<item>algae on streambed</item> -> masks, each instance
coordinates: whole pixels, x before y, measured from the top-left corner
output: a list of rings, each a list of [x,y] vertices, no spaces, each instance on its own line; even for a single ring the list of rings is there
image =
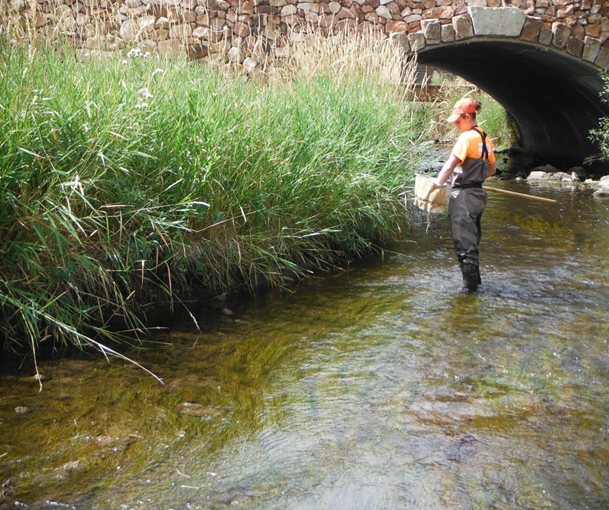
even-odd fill
[[[203,439],[206,451],[213,452],[232,439],[256,428],[256,423],[269,375],[281,365],[283,356],[295,350],[294,329],[289,333],[263,331],[238,317],[227,316],[195,333],[176,331],[155,335],[156,348],[138,352],[138,359],[167,383],[163,386],[133,365],[115,359],[65,359],[39,363],[43,389],[29,368],[0,377],[0,451],[0,482],[10,480],[5,500],[38,501],[42,493],[47,500],[79,498],[76,494],[101,491],[111,486],[123,472],[143,472],[173,452],[175,445],[196,436]],[[318,299],[310,295],[313,310]],[[347,323],[350,319],[343,317],[340,322]]]

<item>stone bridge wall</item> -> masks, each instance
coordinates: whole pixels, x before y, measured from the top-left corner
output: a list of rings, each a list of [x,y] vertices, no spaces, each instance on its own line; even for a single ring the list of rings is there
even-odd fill
[[[170,54],[186,51],[194,58],[211,56],[241,63],[253,54],[261,40],[276,51],[304,31],[318,30],[325,34],[344,29],[375,32],[380,36],[397,37],[407,51],[421,50],[427,45],[482,36],[504,36],[549,46],[596,64],[605,69],[609,68],[609,1],[591,0],[411,0],[337,0],[324,2],[303,0],[0,0],[0,30],[13,38],[38,36],[47,39],[66,38],[77,47],[90,51],[137,47],[142,50]]]

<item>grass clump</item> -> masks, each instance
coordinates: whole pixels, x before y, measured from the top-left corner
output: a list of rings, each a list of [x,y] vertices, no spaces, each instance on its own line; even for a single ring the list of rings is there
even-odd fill
[[[122,339],[112,322],[118,317],[131,333],[142,329],[142,306],[162,300],[172,300],[199,286],[220,293],[244,284],[253,290],[262,284],[281,285],[314,269],[326,270],[404,236],[406,220],[400,190],[413,177],[413,164],[424,149],[423,134],[395,77],[401,75],[402,63],[397,53],[371,43],[348,63],[349,50],[339,50],[342,42],[328,39],[327,49],[295,47],[280,73],[262,67],[261,80],[180,60],[136,59],[91,59],[79,62],[75,53],[0,47],[0,251],[0,329],[5,349],[36,351],[45,345],[91,345],[109,353],[108,343]],[[317,58],[315,69],[305,64]],[[383,75],[382,68],[395,70]]]

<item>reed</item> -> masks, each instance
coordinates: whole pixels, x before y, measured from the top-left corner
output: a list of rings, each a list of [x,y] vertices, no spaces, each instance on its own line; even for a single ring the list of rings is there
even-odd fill
[[[405,94],[400,53],[372,40],[355,58],[336,39],[313,48],[295,45],[284,67],[261,65],[259,80],[244,75],[229,66],[218,68],[177,59],[127,58],[77,60],[74,52],[1,47],[0,70],[0,306],[3,318],[0,327],[5,349],[38,351],[65,345],[90,346],[115,355],[109,346],[143,331],[145,305],[162,301],[176,302],[194,287],[220,293],[245,285],[252,291],[262,285],[285,285],[316,270],[329,270],[405,236],[408,221],[400,194],[426,148],[425,135]],[[128,326],[117,331],[116,318]],[[319,51],[327,52],[320,66]],[[387,74],[376,72],[386,66]]]

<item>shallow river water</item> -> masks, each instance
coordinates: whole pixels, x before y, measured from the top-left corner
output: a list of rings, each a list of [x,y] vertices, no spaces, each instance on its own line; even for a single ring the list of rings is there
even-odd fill
[[[460,294],[460,278],[445,215],[433,217],[427,233],[424,213],[415,213],[417,225],[411,239],[362,268],[302,284],[290,295],[270,295],[245,303],[225,303],[224,315],[192,307],[203,331],[188,320],[157,336],[158,346],[135,357],[166,381],[163,387],[141,371],[113,361],[63,359],[40,367],[47,379],[41,392],[30,371],[4,375],[0,385],[0,508],[153,509],[208,509],[232,507],[258,509],[609,509],[609,325],[609,202],[594,199],[590,190],[533,187],[511,181],[492,185],[558,199],[557,206],[491,193],[483,222],[481,257],[483,285],[475,295]]]

